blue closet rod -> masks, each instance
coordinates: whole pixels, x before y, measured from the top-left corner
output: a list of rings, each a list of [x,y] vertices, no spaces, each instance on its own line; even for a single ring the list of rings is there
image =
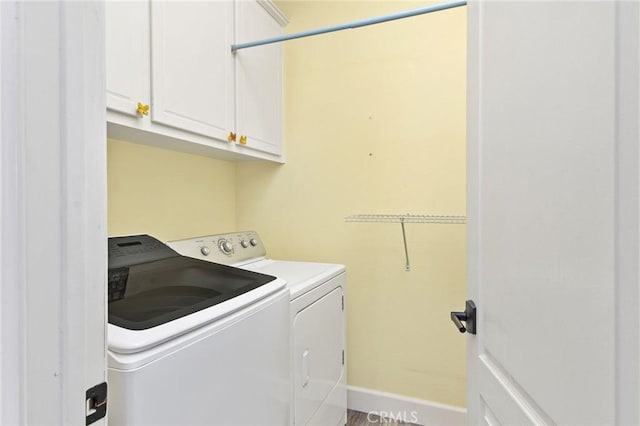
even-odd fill
[[[344,24],[307,31],[251,42],[236,44],[231,46],[232,52],[247,48],[285,41],[338,31],[346,29],[352,29],[361,27],[419,15],[448,9],[467,5],[467,0],[458,0],[434,5],[402,12],[362,20]]]

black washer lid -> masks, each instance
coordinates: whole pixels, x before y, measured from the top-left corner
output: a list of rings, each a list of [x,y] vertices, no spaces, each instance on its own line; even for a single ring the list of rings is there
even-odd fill
[[[131,330],[143,330],[158,326],[231,299],[275,280],[275,277],[180,255],[156,239],[147,235],[137,236],[109,238],[108,322],[114,325]]]

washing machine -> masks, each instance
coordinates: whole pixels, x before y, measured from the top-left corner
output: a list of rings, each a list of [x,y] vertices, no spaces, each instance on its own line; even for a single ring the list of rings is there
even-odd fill
[[[244,231],[193,238],[166,243],[182,255],[237,267],[247,270],[278,277],[286,281],[290,296],[290,314],[289,318],[291,346],[289,358],[292,379],[290,424],[298,426],[305,425],[316,425],[321,426],[346,424],[347,393],[346,388],[346,321],[345,313],[346,273],[344,265],[322,263],[275,260],[266,258],[266,248],[256,231]]]
[[[108,305],[108,367],[109,399],[108,420],[110,425],[268,425],[281,426],[289,421],[291,374],[288,358],[290,351],[289,308],[290,296],[284,280],[268,275],[182,256],[159,241],[147,235],[109,238]]]

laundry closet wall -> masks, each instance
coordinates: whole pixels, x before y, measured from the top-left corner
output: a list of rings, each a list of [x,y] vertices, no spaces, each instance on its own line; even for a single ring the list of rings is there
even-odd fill
[[[108,232],[110,236],[146,233],[165,241],[215,233],[229,232],[235,229],[235,199],[236,193],[235,164],[206,157],[188,154],[116,140],[108,140]]]
[[[237,164],[236,221],[239,229],[255,229],[263,236],[270,257],[276,258],[346,263],[348,272],[348,381],[350,385],[460,406],[465,406],[465,337],[459,334],[449,319],[449,311],[463,308],[465,297],[465,225],[407,224],[411,272],[405,272],[401,230],[399,224],[345,223],[342,218],[353,213],[465,215],[465,139],[466,9],[459,8],[379,25],[285,42],[285,104],[286,164]],[[284,1],[277,4],[290,19],[289,33],[420,7],[429,3],[388,1]]]

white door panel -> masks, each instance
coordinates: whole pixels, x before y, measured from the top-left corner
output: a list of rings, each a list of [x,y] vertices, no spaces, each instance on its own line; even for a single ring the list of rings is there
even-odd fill
[[[536,405],[530,397],[510,378],[508,374],[487,352],[479,357],[478,374],[480,378],[480,393],[482,397],[484,416],[489,419],[488,424],[495,423],[507,425],[540,425],[553,423]],[[500,421],[494,413],[493,409],[500,414]]]
[[[229,131],[233,128],[234,101],[233,88],[233,65],[231,53],[233,18],[233,3],[228,1],[186,2],[163,1],[151,3],[152,27],[152,92],[153,106],[151,113],[153,121],[203,135],[225,140]]]
[[[468,136],[469,296],[478,306],[478,335],[469,337],[469,420],[471,424],[614,424],[616,420],[616,381],[620,379],[620,366],[616,365],[617,240],[622,234],[616,221],[619,207],[618,137],[617,70],[616,46],[621,36],[616,20],[620,15],[615,2],[477,2],[469,3],[469,57]]]
[[[240,50],[236,54],[237,131],[247,137],[247,146],[254,149],[279,155],[282,153],[282,129],[283,125],[282,108],[283,89],[282,84],[282,43],[277,43],[253,48]],[[282,35],[284,28],[256,1],[243,1],[236,3],[237,20],[240,24],[236,28],[238,43],[260,40]]]
[[[107,108],[132,116],[137,117],[137,103],[150,104],[150,80],[149,13],[149,1],[126,2],[106,1],[105,5],[106,37],[105,43],[106,55],[106,66]]]

